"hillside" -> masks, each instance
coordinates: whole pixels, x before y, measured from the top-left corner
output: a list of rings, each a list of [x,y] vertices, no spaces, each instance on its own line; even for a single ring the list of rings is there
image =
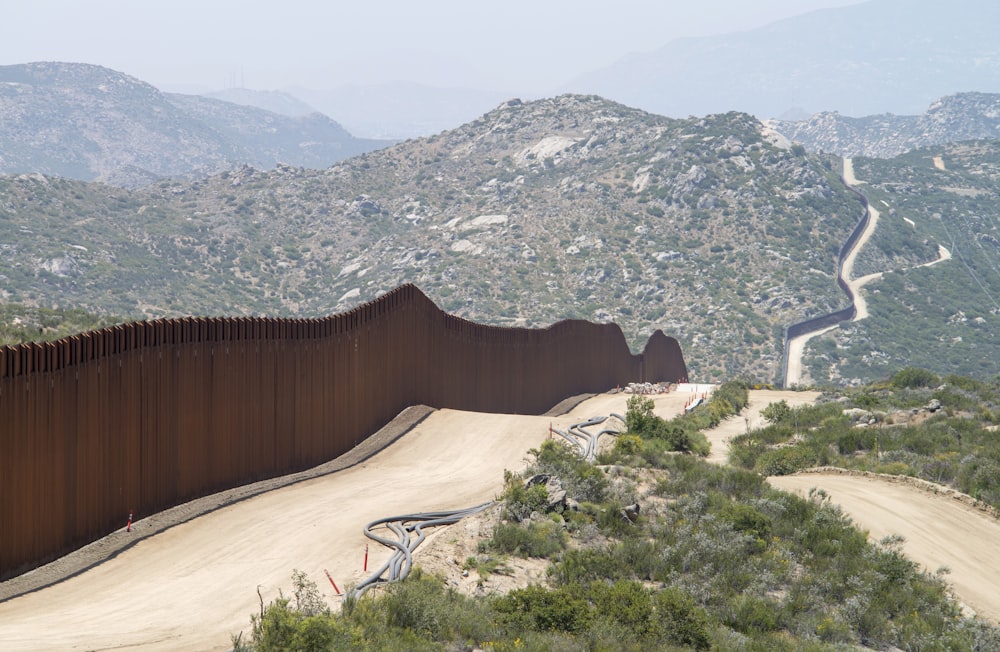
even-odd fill
[[[333,120],[319,115],[289,117],[208,98],[165,94],[150,85],[122,73],[93,65],[50,62],[0,66],[0,174],[39,173],[126,187],[140,187],[165,177],[199,178],[246,164],[269,168],[278,163],[321,167],[388,143],[354,138]]]
[[[833,280],[834,257],[862,212],[859,202],[839,183],[837,162],[783,147],[752,117],[737,113],[681,120],[659,117],[594,97],[565,96],[529,103],[511,101],[471,123],[430,138],[409,141],[317,171],[284,166],[265,172],[245,168],[192,183],[170,180],[136,192],[28,175],[0,181],[3,232],[18,235],[0,244],[6,301],[51,307],[71,307],[135,317],[189,314],[258,314],[314,316],[347,309],[407,281],[415,283],[447,311],[488,323],[537,326],[572,317],[620,323],[634,346],[658,327],[680,340],[693,377],[705,379],[740,373],[771,381],[780,372],[783,326],[805,316],[837,309],[845,300]]]
[[[978,93],[962,93],[937,99],[923,114],[912,116],[884,114],[855,118],[832,112],[818,113],[803,121],[775,120],[767,121],[768,125],[792,140],[802,144],[811,151],[823,151],[849,157],[859,156],[889,158],[923,147],[976,139],[1000,139],[1000,94]]]

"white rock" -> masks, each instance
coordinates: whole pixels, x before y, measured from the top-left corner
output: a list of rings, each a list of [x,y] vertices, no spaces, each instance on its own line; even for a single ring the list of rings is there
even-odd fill
[[[354,289],[350,290],[341,296],[337,303],[342,303],[346,301],[360,297],[361,292],[359,287]]]

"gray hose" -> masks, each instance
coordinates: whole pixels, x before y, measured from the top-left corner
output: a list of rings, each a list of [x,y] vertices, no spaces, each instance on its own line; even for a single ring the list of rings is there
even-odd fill
[[[622,432],[615,429],[605,429],[596,434],[592,433],[585,428],[600,424],[606,421],[609,417],[601,416],[591,418],[585,421],[572,424],[566,432],[553,428],[553,432],[561,436],[578,449],[579,454],[588,462],[593,462],[596,458],[598,443],[601,436],[606,435],[618,436]],[[619,419],[619,415],[612,415]]]
[[[457,510],[411,514],[378,519],[367,524],[364,529],[364,536],[395,551],[387,562],[372,575],[347,592],[346,598],[359,598],[370,588],[378,584],[402,580],[406,578],[413,564],[412,553],[426,537],[422,528],[452,524],[465,517],[481,512],[494,503],[488,502],[476,506]],[[591,462],[596,458],[597,444],[602,435],[618,436],[622,431],[610,429],[603,429],[595,435],[584,429],[602,423],[609,418],[602,415],[572,424],[567,431],[551,429],[578,449],[585,461]],[[377,535],[371,530],[383,524],[397,536],[396,541]],[[625,418],[613,413],[610,415],[625,423]],[[416,533],[416,539],[411,539],[411,532]],[[383,577],[388,570],[388,577]]]
[[[368,589],[377,584],[402,580],[406,578],[413,564],[412,553],[427,538],[423,528],[452,524],[465,517],[481,512],[493,504],[493,501],[463,509],[411,514],[383,518],[368,523],[364,529],[365,536],[387,547],[395,549],[394,553],[386,563],[372,575],[347,592],[347,597],[356,599],[362,596]],[[396,535],[397,541],[374,534],[371,530],[383,524]],[[415,538],[411,538],[411,533],[415,533]],[[388,570],[388,578],[383,577]]]

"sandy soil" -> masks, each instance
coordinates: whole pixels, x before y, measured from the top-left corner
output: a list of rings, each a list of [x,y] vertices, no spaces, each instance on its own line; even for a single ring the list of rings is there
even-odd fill
[[[726,463],[728,459],[728,442],[731,438],[745,433],[749,430],[757,429],[766,425],[766,421],[760,414],[761,410],[771,404],[784,400],[792,407],[814,403],[821,393],[812,391],[769,390],[750,390],[748,405],[741,414],[725,420],[717,427],[704,432],[712,446],[708,461],[720,464]]]
[[[860,182],[856,177],[854,171],[852,158],[848,157],[843,157],[843,173],[842,175],[845,182],[848,186],[858,185]]]
[[[914,487],[856,476],[805,474],[769,478],[769,482],[777,488],[806,494],[810,488],[818,487],[830,494],[832,502],[840,505],[856,524],[868,531],[871,539],[877,540],[892,534],[899,534],[906,538],[902,548],[908,556],[932,573],[942,566],[947,566],[951,572],[945,577],[960,600],[981,616],[995,622],[1000,622],[1000,568],[995,559],[996,543],[1000,538],[1000,522],[953,499],[932,494]]]
[[[801,383],[802,379],[802,359],[806,343],[811,339],[819,336],[837,328],[837,324],[827,328],[795,337],[789,340],[788,351],[788,362],[784,382],[785,387],[792,387]]]
[[[940,156],[934,156],[932,159],[934,167],[939,170],[943,171],[947,170],[943,158]]]
[[[258,588],[266,604],[278,596],[279,589],[289,595],[292,569],[299,569],[322,588],[333,604],[337,600],[323,570],[328,570],[341,589],[367,576],[362,571],[365,544],[363,524],[382,516],[469,506],[493,499],[501,491],[504,469],[519,470],[525,466],[527,449],[538,446],[548,435],[548,426],[563,428],[594,415],[626,412],[627,394],[597,396],[559,417],[483,414],[450,410],[436,411],[386,449],[358,465],[336,473],[288,486],[220,509],[152,536],[88,571],[47,588],[0,603],[0,650],[196,649],[228,650],[231,634],[249,629],[249,615],[259,611]],[[691,393],[674,393],[655,397],[656,412],[668,418],[680,412]],[[388,549],[370,546],[369,568],[377,568],[390,556]]]
[[[328,569],[341,589],[365,577],[362,567],[365,544],[361,527],[370,520],[390,515],[472,505],[494,498],[501,488],[504,469],[521,470],[526,463],[526,451],[546,439],[550,425],[559,429],[594,415],[626,412],[627,394],[594,396],[561,416],[492,415],[448,410],[435,411],[392,444],[355,467],[281,488],[222,508],[149,537],[98,566],[53,586],[0,603],[0,650],[128,650],[228,650],[230,634],[249,628],[249,614],[259,611],[258,589],[267,604],[282,591],[288,596],[292,569],[304,570],[336,607],[337,599],[323,572]],[[943,564],[953,569],[949,578],[961,599],[985,616],[1000,620],[1000,606],[994,587],[1000,584],[1000,570],[989,556],[1000,536],[1000,524],[964,506],[915,489],[853,477],[809,475],[773,479],[775,485],[797,491],[820,485],[875,537],[898,532],[907,538],[907,553],[933,570]],[[816,400],[815,392],[752,391],[749,410],[707,433],[713,444],[712,461],[722,462],[727,439],[761,423],[760,408],[783,399],[794,405]],[[653,396],[657,414],[669,418],[682,411],[692,391]],[[375,568],[387,559],[390,551],[371,545],[368,567]],[[441,532],[437,537],[461,538],[461,529]]]

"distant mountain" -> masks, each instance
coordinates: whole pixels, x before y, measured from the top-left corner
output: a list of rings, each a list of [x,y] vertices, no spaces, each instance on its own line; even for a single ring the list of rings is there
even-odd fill
[[[892,157],[917,148],[969,140],[988,139],[1000,140],[1000,94],[964,93],[943,98],[933,103],[925,113],[917,116],[900,116],[885,114],[856,118],[828,112],[819,113],[801,121],[776,120],[768,121],[769,126],[813,151],[825,151],[845,156]]]
[[[873,0],[861,4],[811,12],[744,33],[675,40],[657,51],[629,56],[608,68],[584,76],[568,84],[564,90],[596,94],[653,112],[678,117],[736,110],[748,112],[763,118],[779,117],[790,110],[831,111],[857,116],[888,112],[905,115],[917,114],[939,97],[967,91],[1000,91],[1000,49],[995,31],[1000,22],[1000,4],[992,0]]]
[[[374,85],[347,85],[330,90],[292,89],[293,93],[328,115],[335,116],[354,134],[371,138],[388,139],[402,139],[436,134],[478,118],[512,96],[506,93],[458,88],[441,88],[407,82],[394,82]]]
[[[209,126],[228,141],[240,145],[240,154],[235,163],[246,164],[267,169],[279,163],[315,168],[325,168],[340,160],[388,145],[387,141],[354,138],[342,126],[325,115],[315,112],[303,116],[289,117],[261,109],[195,95],[167,94],[168,101],[191,117]]]
[[[230,88],[224,90],[201,94],[207,97],[241,105],[254,107],[284,116],[295,117],[304,116],[318,111],[291,94],[280,91],[266,90],[255,90],[244,88]]]
[[[36,172],[129,187],[142,186],[166,177],[198,178],[248,164],[270,169],[277,163],[306,166],[325,167],[350,156],[388,144],[384,142],[355,139],[334,121],[317,115],[294,118],[198,96],[169,95],[140,80],[106,68],[85,64],[44,62],[0,67],[0,174]]]

